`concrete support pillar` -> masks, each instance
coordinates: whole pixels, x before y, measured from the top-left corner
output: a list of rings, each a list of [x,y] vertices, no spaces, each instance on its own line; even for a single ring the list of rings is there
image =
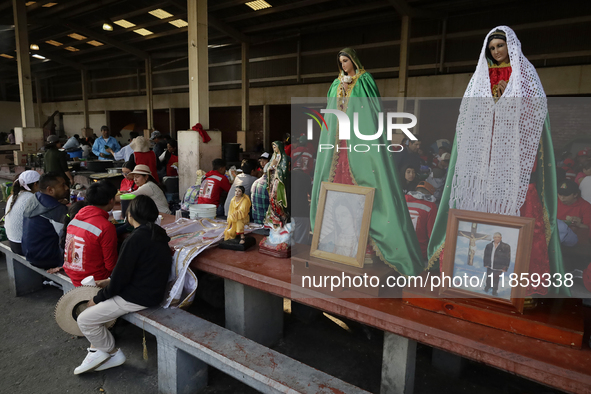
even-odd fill
[[[158,337],[157,341],[158,353],[158,384],[160,393],[192,394],[197,393],[207,386],[208,378],[208,365],[187,353],[177,348],[172,344],[164,339]]]
[[[439,69],[439,73],[443,73],[444,64],[445,58],[445,50],[446,38],[447,22],[447,18],[444,18],[442,22],[441,46],[440,50]]]
[[[36,112],[35,110],[36,118],[35,123],[37,127],[42,128],[44,124],[44,119],[42,105],[42,96],[41,79],[35,76],[35,88],[36,108]]]
[[[153,100],[152,77],[152,61],[150,56],[145,61],[146,88],[147,110],[147,128],[151,133],[154,129],[153,114]]]
[[[40,274],[13,260],[13,253],[8,252],[4,252],[5,254],[10,288],[12,295],[16,297],[28,294],[42,289],[44,277]]]
[[[242,64],[241,68],[242,86],[241,96],[242,102],[242,131],[245,131],[248,135],[249,127],[249,122],[250,118],[249,113],[249,44],[243,41],[242,46]],[[242,147],[246,150],[246,146]]]
[[[177,138],[176,122],[175,113],[175,109],[173,108],[169,108],[169,128],[171,137],[176,140]]]
[[[241,335],[265,346],[271,346],[281,339],[283,332],[283,299],[266,292],[250,287],[225,278],[224,282],[226,327],[227,328]]]
[[[296,68],[296,83],[300,84],[301,80],[301,41],[302,40],[298,39],[297,44],[297,49]]]
[[[201,169],[207,172],[211,170],[211,164],[214,159],[222,157],[222,135],[221,131],[207,131],[211,139],[206,145],[203,141],[199,133],[192,130],[183,130],[178,132],[179,180],[179,192],[182,196],[189,187],[195,184],[196,178],[196,170]]]
[[[416,341],[405,338],[389,332],[384,332],[383,356],[382,369],[382,376],[380,394],[412,394],[414,389],[414,382],[416,358]]]
[[[84,128],[86,129],[90,128],[89,119],[89,115],[88,92],[88,75],[86,70],[81,70],[81,74],[82,96],[83,104],[84,124]]]
[[[460,378],[465,365],[465,359],[460,356],[444,351],[439,349],[433,348],[432,359],[432,365],[436,368],[443,372],[447,375],[456,378]]]
[[[398,97],[402,98],[398,100],[397,111],[404,112],[405,102],[404,98],[407,98],[408,80],[408,52],[410,40],[410,30],[411,18],[407,15],[402,15],[402,21],[400,47],[399,75],[398,82]]]
[[[22,123],[22,128],[31,127],[35,127],[35,113],[33,101],[32,82],[30,64],[26,9],[25,2],[21,0],[12,0],[14,16],[18,73]]]
[[[263,142],[264,150],[268,152],[269,152],[270,146],[270,110],[269,105],[263,105]]]
[[[206,131],[209,127],[209,98],[208,75],[208,30],[207,7],[207,0],[187,0],[188,34],[189,84],[190,127],[200,122]]]

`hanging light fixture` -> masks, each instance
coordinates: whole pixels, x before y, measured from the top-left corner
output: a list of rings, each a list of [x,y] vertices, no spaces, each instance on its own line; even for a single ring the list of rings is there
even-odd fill
[[[38,45],[36,44],[31,44],[30,47],[31,50],[38,50],[40,49]]]
[[[104,21],[103,26],[102,25],[103,30],[108,31],[113,31],[113,26],[111,21],[107,19],[107,20]]]

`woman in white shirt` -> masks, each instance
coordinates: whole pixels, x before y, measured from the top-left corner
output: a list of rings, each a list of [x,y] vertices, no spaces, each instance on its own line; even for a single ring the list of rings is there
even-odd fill
[[[155,181],[151,174],[150,168],[146,165],[140,164],[135,166],[133,171],[130,174],[134,176],[134,181],[138,187],[138,189],[130,194],[139,195],[145,195],[151,198],[157,205],[159,212],[167,214],[171,214],[166,198],[163,192]]]
[[[21,245],[22,241],[23,225],[23,214],[28,201],[39,189],[39,184],[40,174],[35,171],[28,170],[20,174],[18,178],[14,181],[13,186],[12,193],[7,202],[4,219],[6,234],[9,241],[12,252],[22,255],[23,253]]]

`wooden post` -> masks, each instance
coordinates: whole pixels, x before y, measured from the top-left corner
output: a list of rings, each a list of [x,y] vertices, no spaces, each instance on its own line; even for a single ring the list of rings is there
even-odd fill
[[[153,114],[153,100],[152,77],[152,64],[151,57],[148,57],[145,61],[146,86],[147,111],[147,128],[151,133],[154,129]]]
[[[405,112],[405,98],[407,97],[408,81],[408,53],[410,34],[410,26],[411,20],[409,15],[402,15],[402,21],[400,47],[399,77],[398,80],[398,93],[397,112]],[[398,119],[399,123],[405,122],[401,119]],[[400,131],[396,132],[400,134]]]
[[[207,0],[187,0],[188,30],[189,84],[190,122],[190,127],[200,122],[204,129],[209,129],[209,98],[208,75],[208,29],[207,6]]]
[[[22,123],[22,128],[31,127],[35,127],[35,113],[33,101],[32,82],[30,64],[26,9],[25,2],[21,0],[12,0],[13,6],[16,43],[18,74]]]
[[[41,80],[39,77],[35,77],[35,83],[36,109],[36,127],[42,128],[44,122],[43,118],[42,101],[42,97]]]
[[[89,116],[88,93],[88,76],[86,70],[82,70],[81,73],[82,96],[83,103],[84,125],[85,130],[86,129],[90,128],[89,120]]]
[[[269,105],[265,104],[264,106],[263,104],[263,142],[264,150],[268,152],[270,148],[270,143],[269,139],[270,133],[270,110]]]
[[[241,69],[242,83],[242,130],[247,132],[249,129],[249,44],[243,41],[242,46],[242,65]],[[242,148],[246,150],[246,146]]]
[[[440,53],[439,69],[439,73],[443,73],[445,54],[446,34],[447,22],[447,18],[444,18],[442,22],[441,46]]]

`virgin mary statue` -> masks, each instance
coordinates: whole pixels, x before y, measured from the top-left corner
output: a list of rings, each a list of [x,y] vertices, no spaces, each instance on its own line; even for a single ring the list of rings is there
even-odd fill
[[[421,272],[424,268],[419,245],[406,205],[393,160],[393,153],[386,149],[390,144],[384,133],[377,139],[370,141],[361,138],[351,130],[349,140],[340,140],[337,117],[333,115],[325,115],[326,125],[322,129],[319,144],[330,144],[335,147],[331,150],[323,149],[318,152],[312,192],[310,218],[313,231],[321,182],[328,182],[362,186],[375,188],[375,194],[368,241],[379,258],[403,275],[412,275]],[[327,109],[338,109],[347,114],[353,126],[354,117],[358,117],[358,133],[367,136],[376,135],[378,128],[378,115],[381,111],[380,94],[372,75],[365,71],[355,51],[347,47],[336,55],[339,74],[329,89]],[[354,148],[358,144],[380,144],[380,151],[366,151]]]
[[[529,268],[530,276],[559,273],[564,275],[556,221],[557,199],[555,162],[551,138],[546,96],[536,70],[522,53],[521,44],[512,29],[506,26],[500,26],[491,30],[485,37],[478,64],[464,95],[456,128],[456,136],[451,156],[446,184],[428,248],[430,265],[442,257],[445,240],[448,210],[452,208],[474,211],[535,218],[534,235]],[[548,293],[548,287],[530,285],[526,290],[527,295]],[[563,287],[562,292],[569,294],[568,288]]]

